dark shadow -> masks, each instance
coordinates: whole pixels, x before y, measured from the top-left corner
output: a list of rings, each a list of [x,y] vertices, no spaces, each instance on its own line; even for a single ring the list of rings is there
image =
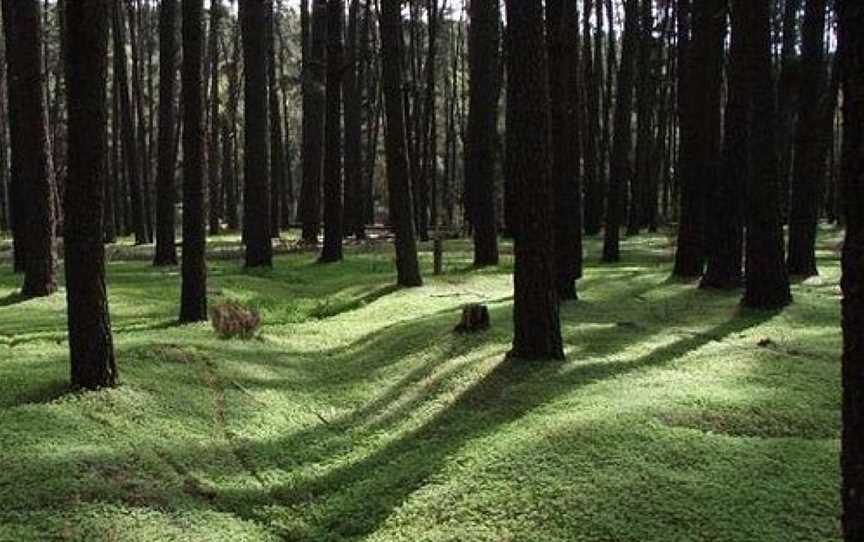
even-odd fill
[[[341,303],[337,302],[332,305],[326,303],[314,309],[310,315],[313,318],[321,320],[330,318],[359,309],[380,299],[400,290],[400,286],[393,284],[378,288],[373,290],[357,298]]]
[[[5,307],[12,306],[27,301],[32,298],[24,295],[19,291],[8,295],[0,299],[0,308]]]
[[[0,408],[13,408],[28,405],[47,404],[68,394],[74,393],[74,389],[68,382],[57,380],[56,381],[44,382],[29,389],[23,390],[12,397],[8,402],[0,400]]]

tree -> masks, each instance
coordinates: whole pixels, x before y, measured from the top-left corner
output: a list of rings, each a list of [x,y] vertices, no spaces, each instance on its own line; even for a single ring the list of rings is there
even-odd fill
[[[776,149],[775,120],[776,110],[771,51],[770,10],[767,3],[753,2],[748,9],[747,30],[752,36],[753,46],[750,55],[752,63],[750,73],[753,81],[751,127],[752,174],[747,189],[748,201],[756,203],[748,206],[745,263],[745,293],[742,302],[747,307],[770,310],[781,308],[791,302],[789,279],[784,260],[784,239],[780,213],[781,198]]]
[[[343,219],[342,146],[341,112],[343,77],[344,69],[343,38],[344,2],[340,0],[327,0],[327,55],[325,131],[324,187],[324,241],[320,261],[324,263],[342,261]]]
[[[843,426],[841,452],[843,525],[844,539],[848,542],[857,542],[864,539],[864,362],[864,253],[864,32],[864,4],[853,0],[839,0],[836,8],[839,16],[838,52],[841,56],[844,100],[843,119],[843,187],[847,226],[842,259],[842,286],[843,342],[842,375],[843,391],[842,412]]]
[[[825,25],[827,0],[806,0],[805,15],[802,31],[801,87],[798,118],[794,142],[793,173],[791,179],[791,193],[789,223],[789,246],[787,263],[789,274],[806,277],[818,274],[816,263],[815,246],[819,213],[819,206],[824,178],[826,157],[825,135],[822,128],[824,112],[828,98],[826,91],[827,77],[825,62]]]
[[[603,194],[600,171],[603,166],[598,161],[598,139],[600,135],[600,84],[602,77],[602,46],[600,25],[602,25],[602,0],[583,0],[583,40],[584,44],[583,65],[586,98],[585,103],[585,133],[583,139],[585,201],[584,210],[584,232],[589,235],[597,235],[602,227],[603,203]],[[591,16],[592,10],[595,5],[598,25],[595,47],[592,54]]]
[[[617,97],[614,118],[614,131],[610,170],[610,183],[608,196],[606,225],[604,239],[603,262],[617,262],[620,258],[620,228],[624,218],[627,184],[632,175],[632,164],[630,158],[632,147],[631,121],[634,84],[634,57],[636,50],[638,34],[637,30],[638,0],[625,0],[625,19],[621,61],[619,67]]]
[[[65,198],[64,242],[71,377],[73,385],[88,389],[97,389],[115,385],[118,377],[114,353],[105,279],[105,258],[102,229],[105,166],[107,151],[107,121],[106,100],[109,0],[69,1],[66,8],[66,87],[68,95],[68,169]]]
[[[499,259],[497,233],[495,181],[496,167],[496,144],[494,135],[497,131],[499,92],[500,9],[498,0],[472,0],[468,6],[470,22],[468,37],[470,80],[469,110],[465,146],[465,194],[467,218],[474,230],[474,265],[479,267],[498,264]]]
[[[174,151],[174,109],[176,58],[176,22],[177,0],[162,0],[159,13],[159,39],[160,57],[159,68],[160,72],[159,83],[159,121],[156,208],[156,242],[154,262],[156,266],[177,265],[177,258],[175,244],[175,163],[176,157]]]
[[[242,38],[244,69],[244,124],[245,128],[244,161],[245,194],[244,205],[244,229],[246,236],[246,267],[272,267],[272,253],[270,208],[270,157],[268,136],[269,126],[267,71],[268,34],[264,30],[269,20],[267,13],[269,0],[249,0],[240,3],[239,15],[242,27]]]
[[[577,299],[576,280],[581,277],[582,264],[581,197],[582,188],[579,168],[581,135],[580,131],[579,70],[578,2],[574,0],[551,0],[546,3],[547,42],[549,59],[555,59],[549,62],[551,150],[551,173],[554,186],[555,218],[555,245],[558,295],[561,300]]]
[[[206,190],[204,170],[205,145],[203,85],[203,55],[204,51],[203,12],[203,0],[182,0],[182,36],[183,50],[182,73],[183,132],[183,238],[182,283],[180,321],[186,323],[207,320],[207,272],[205,256],[206,246],[206,221],[205,212]]]
[[[692,38],[686,48],[683,77],[685,85],[681,89],[681,143],[679,165],[681,184],[681,204],[676,256],[673,275],[680,278],[694,278],[702,275],[706,257],[706,205],[708,187],[716,186],[719,172],[721,137],[721,90],[724,44],[726,29],[725,0],[705,0],[692,3]]]
[[[752,108],[753,77],[750,68],[750,57],[753,46],[748,26],[748,9],[745,4],[752,0],[733,0],[731,7],[731,25],[732,31],[728,75],[728,86],[722,154],[722,164],[717,184],[709,188],[711,205],[707,207],[708,233],[707,237],[708,243],[712,248],[709,252],[706,271],[699,285],[704,288],[733,289],[741,286],[743,278],[742,272],[744,223],[742,197],[750,171],[749,165],[750,123]]]
[[[397,284],[406,287],[416,287],[422,285],[417,253],[406,144],[405,111],[403,99],[402,57],[403,53],[402,20],[400,1],[385,0],[381,8],[380,21],[382,68],[382,79],[385,107],[385,140],[390,219],[395,235],[397,274]]]
[[[285,159],[282,129],[282,114],[279,96],[279,76],[276,65],[276,30],[277,22],[274,4],[275,0],[270,0],[268,11],[268,22],[267,26],[268,42],[267,68],[268,74],[268,103],[270,112],[271,178],[270,186],[271,194],[270,198],[271,212],[270,216],[271,222],[270,229],[271,237],[278,239],[281,235],[283,212],[282,208],[285,176]]]
[[[312,0],[311,29],[308,22],[300,22],[303,28],[301,39],[303,51],[302,82],[303,103],[302,166],[303,175],[298,213],[303,226],[302,239],[308,243],[317,243],[321,217],[321,187],[323,171],[323,158],[325,95],[327,28],[327,0]],[[307,14],[303,19],[308,19],[308,0],[303,0],[301,4],[301,14]]]
[[[356,0],[350,0],[348,26],[346,37],[346,51],[347,61],[343,83],[345,138],[345,180],[344,197],[346,234],[354,234],[358,240],[366,237],[363,210],[364,201],[362,117],[364,80],[366,60],[362,53],[368,53],[368,44],[361,48],[360,41],[367,41],[368,32],[359,34],[360,2]],[[367,106],[371,109],[375,105],[370,102]],[[364,20],[364,29],[368,22]]]
[[[39,0],[3,0],[3,16],[6,33],[6,57],[8,68],[8,93],[10,116],[10,137],[11,141],[13,229],[16,254],[21,260],[24,280],[21,292],[24,297],[48,296],[56,290],[54,242],[55,238],[55,196],[42,69],[43,61],[40,39],[42,32],[41,6]]]
[[[208,163],[209,188],[208,192],[209,200],[208,210],[209,222],[209,230],[212,235],[219,234],[222,209],[221,199],[220,150],[220,93],[219,60],[219,36],[221,31],[222,9],[221,0],[211,0],[210,7],[210,42],[208,46],[210,66],[209,120],[208,124],[209,148],[207,153]]]
[[[150,244],[150,233],[147,228],[146,213],[141,177],[140,155],[136,139],[133,107],[129,90],[128,71],[126,51],[125,22],[121,2],[114,2],[111,16],[112,20],[113,51],[114,57],[114,69],[118,84],[118,97],[120,109],[120,128],[122,136],[122,148],[131,203],[132,223],[134,230],[136,244]]]
[[[510,44],[510,70],[507,89],[508,109],[513,118],[509,125],[515,137],[511,158],[512,183],[521,206],[515,238],[515,289],[513,315],[514,323],[514,339],[510,356],[519,359],[564,359],[557,290],[552,218],[554,214],[553,196],[554,192],[549,166],[549,94],[547,52],[544,36],[543,8],[541,0],[505,0]]]

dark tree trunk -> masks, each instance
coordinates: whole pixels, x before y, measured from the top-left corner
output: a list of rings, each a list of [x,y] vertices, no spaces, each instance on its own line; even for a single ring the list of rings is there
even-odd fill
[[[328,0],[326,98],[325,130],[324,189],[324,239],[320,261],[324,263],[342,261],[343,226],[342,173],[342,145],[341,110],[344,61],[342,36],[344,17],[344,0]]]
[[[826,93],[827,76],[825,62],[825,28],[827,0],[806,0],[803,28],[801,89],[798,118],[795,137],[794,165],[791,186],[791,203],[789,219],[789,247],[787,264],[790,275],[805,277],[817,275],[815,247],[820,204],[825,171],[826,149],[824,142],[823,121]]]
[[[654,159],[655,139],[654,128],[655,120],[656,80],[659,70],[654,51],[654,31],[653,0],[640,0],[640,21],[638,63],[640,67],[636,84],[637,106],[637,129],[636,160],[633,193],[628,228],[630,234],[635,234],[650,224],[656,225],[658,186],[657,172]]]
[[[723,45],[726,32],[725,0],[706,0],[692,3],[693,36],[687,48],[683,76],[686,84],[681,90],[683,100],[681,114],[681,154],[679,162],[681,189],[681,205],[676,257],[673,275],[680,278],[695,278],[702,275],[706,259],[706,207],[708,190],[717,184],[720,163],[721,91],[723,60]]]
[[[359,54],[358,31],[359,20],[359,0],[350,0],[348,26],[346,38],[346,46],[347,62],[343,84],[345,136],[345,185],[344,194],[346,235],[354,234],[360,240],[365,237],[363,214],[363,203],[364,199],[362,137],[363,76],[366,59]],[[364,34],[359,39],[367,40],[367,36]],[[368,104],[371,110],[372,104]]]
[[[474,230],[474,266],[498,265],[499,258],[497,232],[495,176],[496,153],[494,136],[497,132],[499,90],[498,77],[499,73],[500,13],[498,0],[473,0],[469,6],[470,25],[468,35],[470,78],[469,110],[465,151],[465,203],[467,218]]]
[[[581,277],[582,238],[581,225],[581,180],[579,170],[580,155],[579,104],[577,94],[579,87],[579,76],[578,2],[574,0],[549,0],[546,4],[546,16],[548,53],[549,63],[551,158],[551,172],[554,189],[555,215],[555,246],[558,296],[562,300],[577,299],[576,280]]]
[[[120,129],[122,136],[123,154],[130,195],[132,216],[132,227],[134,231],[136,244],[147,244],[151,241],[147,227],[142,189],[139,155],[134,127],[133,108],[129,90],[127,58],[126,53],[125,23],[121,4],[117,0],[114,4],[112,11],[112,29],[115,77],[117,77],[120,109]]]
[[[250,0],[240,4],[240,19],[242,28],[245,92],[244,131],[245,135],[244,156],[244,229],[246,236],[246,267],[272,267],[272,246],[270,228],[270,157],[268,136],[269,124],[267,81],[267,70],[268,34],[264,30],[268,21],[268,0]]]
[[[753,83],[749,64],[753,48],[746,4],[753,0],[733,0],[731,7],[731,26],[732,30],[730,56],[728,70],[728,96],[726,106],[721,172],[716,185],[709,188],[710,204],[707,208],[708,234],[708,245],[712,247],[709,253],[706,272],[700,284],[702,288],[735,289],[742,285],[743,232],[743,195],[750,174],[749,157]]]
[[[389,199],[390,219],[395,235],[397,274],[397,282],[400,286],[413,287],[422,285],[415,237],[411,190],[406,145],[406,136],[403,97],[402,59],[403,49],[401,8],[398,2],[388,0],[383,3],[380,14],[382,69],[382,81],[384,93],[386,122],[385,139]]]
[[[56,290],[54,245],[56,212],[45,97],[42,73],[42,47],[39,40],[42,35],[41,3],[37,0],[3,0],[3,11],[6,33],[6,57],[8,68],[10,115],[10,137],[12,145],[12,172],[15,251],[21,259],[24,281],[21,292],[24,297],[48,296]]]
[[[770,10],[767,4],[755,2],[748,9],[748,28],[753,40],[753,50],[749,52],[752,63],[750,73],[753,83],[753,108],[751,130],[752,173],[748,188],[748,201],[759,203],[748,205],[745,272],[746,289],[742,303],[747,307],[771,310],[784,307],[791,302],[789,279],[784,260],[784,240],[780,212],[781,201],[776,149],[775,123],[776,107],[772,66],[770,32]]]
[[[163,0],[160,7],[159,24],[160,69],[159,84],[159,137],[158,141],[156,242],[154,264],[158,266],[177,265],[177,258],[175,243],[175,211],[174,207],[176,198],[175,181],[174,122],[174,109],[176,58],[176,24],[177,4],[176,0]]]
[[[325,95],[327,28],[327,0],[312,0],[311,32],[303,24],[303,32],[311,35],[302,38],[304,51],[303,58],[302,88],[303,96],[303,146],[302,150],[303,176],[298,213],[303,226],[302,238],[308,243],[317,243],[321,218],[321,190],[323,171],[324,145]],[[308,0],[303,0],[301,13],[308,13]]]
[[[8,123],[7,104],[5,92],[8,88],[6,74],[5,49],[4,40],[0,40],[0,231],[6,232],[10,230],[11,223],[10,219],[9,194],[8,190],[9,174],[8,135],[7,129]]]
[[[270,112],[270,137],[271,153],[270,204],[271,208],[270,217],[270,233],[272,238],[279,238],[282,227],[282,200],[284,189],[284,175],[285,161],[282,128],[282,114],[279,93],[279,85],[276,61],[276,32],[275,25],[277,24],[273,0],[270,0],[268,11],[269,20],[267,25],[268,41],[268,97]]]
[[[841,52],[844,102],[843,121],[843,164],[844,192],[847,228],[843,252],[843,322],[844,342],[842,368],[843,382],[843,426],[841,459],[842,475],[843,535],[846,542],[858,542],[864,539],[864,32],[864,4],[855,0],[839,0],[837,9],[839,17],[839,35],[838,48]]]
[[[182,30],[183,52],[182,70],[183,136],[183,232],[182,287],[180,317],[181,323],[207,320],[207,272],[205,255],[206,247],[206,220],[205,211],[206,191],[204,165],[205,148],[203,59],[204,47],[203,14],[203,0],[182,0]]]
[[[221,125],[220,118],[219,35],[221,31],[222,9],[221,0],[211,0],[210,7],[210,34],[209,38],[210,84],[209,102],[210,110],[208,127],[209,141],[209,147],[207,151],[209,184],[208,197],[209,231],[211,235],[217,235],[221,229],[222,201],[221,203],[220,142]]]
[[[584,230],[587,235],[597,235],[602,228],[603,208],[603,193],[600,179],[598,161],[598,138],[600,134],[600,81],[602,77],[602,56],[599,52],[601,42],[598,38],[595,44],[595,49],[592,53],[592,39],[590,19],[594,4],[592,0],[584,0],[583,31],[584,50],[583,59],[585,96],[585,126],[586,130],[583,137],[584,157],[584,183],[585,191],[584,214]],[[602,21],[601,0],[596,0],[598,24]],[[601,35],[598,28],[597,36]]]
[[[620,258],[620,228],[623,221],[626,207],[626,192],[629,180],[632,176],[632,164],[630,158],[632,147],[632,136],[631,123],[634,82],[634,64],[638,35],[637,30],[638,0],[625,0],[625,17],[622,54],[619,70],[615,112],[614,117],[614,134],[610,167],[610,175],[603,257],[603,262],[617,262]]]
[[[513,103],[508,107],[514,118],[509,127],[517,135],[511,156],[514,187],[520,207],[514,250],[515,254],[514,339],[510,357],[527,360],[564,359],[557,292],[553,226],[554,208],[554,183],[550,177],[549,100],[547,49],[544,37],[543,7],[541,0],[506,0],[507,21],[510,32],[511,55],[507,97]]]
[[[132,62],[132,90],[134,115],[136,119],[138,160],[140,167],[141,199],[148,238],[148,242],[152,241],[153,223],[152,203],[150,198],[151,172],[149,164],[149,153],[146,114],[144,103],[144,81],[142,51],[141,21],[142,15],[140,5],[140,0],[134,2],[130,0],[128,4],[130,39]]]
[[[789,208],[790,180],[792,172],[794,140],[799,97],[801,92],[799,55],[797,51],[799,43],[799,13],[803,0],[784,0],[782,20],[782,38],[779,81],[777,87],[778,114],[777,119],[777,129],[779,164],[779,176],[781,195],[781,216],[785,223]]]
[[[68,112],[68,168],[65,199],[64,242],[68,321],[72,385],[86,389],[96,389],[116,385],[117,377],[105,280],[105,260],[102,225],[105,168],[107,151],[107,123],[106,100],[109,0],[91,0],[67,3],[66,66],[66,87],[70,108]]]
[[[233,231],[239,230],[240,222],[238,214],[239,182],[239,175],[236,154],[238,143],[238,136],[240,85],[239,66],[241,59],[241,48],[239,34],[239,27],[234,31],[234,39],[232,52],[233,56],[228,69],[229,91],[226,117],[223,127],[223,178],[222,183],[225,195],[225,216],[228,228]]]

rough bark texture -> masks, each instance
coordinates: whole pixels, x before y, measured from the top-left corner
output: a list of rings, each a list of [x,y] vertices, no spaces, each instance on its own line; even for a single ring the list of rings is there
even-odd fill
[[[692,3],[692,38],[686,50],[685,85],[679,92],[688,96],[682,100],[681,119],[679,172],[681,187],[681,204],[676,256],[673,275],[682,278],[694,278],[702,275],[706,258],[706,225],[705,214],[708,189],[717,183],[720,161],[721,93],[724,41],[726,31],[725,0],[706,0]]]
[[[324,239],[320,261],[324,263],[342,261],[343,222],[342,177],[342,140],[341,113],[344,60],[342,35],[344,14],[344,2],[340,0],[328,0],[327,57],[325,133],[324,186]]]
[[[208,201],[208,213],[209,231],[212,236],[218,234],[221,228],[222,205],[221,198],[222,190],[220,185],[221,181],[220,166],[220,134],[221,130],[219,113],[220,109],[219,44],[219,35],[221,31],[222,11],[221,0],[211,0],[210,7],[210,42],[208,46],[210,68],[209,117],[208,127],[209,145],[207,154],[208,164],[207,171],[209,180]]]
[[[514,247],[515,256],[514,336],[510,357],[527,360],[564,359],[556,279],[553,224],[554,206],[553,200],[554,188],[550,177],[549,102],[547,51],[544,35],[543,9],[541,0],[506,0],[506,11],[511,43],[507,99],[513,102],[507,107],[513,118],[509,126],[516,138],[511,153],[514,190],[520,209]]]
[[[586,100],[585,101],[585,131],[583,138],[585,205],[584,206],[584,232],[589,235],[597,235],[602,228],[603,208],[603,193],[599,172],[601,165],[598,161],[598,139],[601,133],[600,122],[600,81],[602,77],[602,55],[600,51],[602,42],[598,39],[592,53],[592,39],[590,19],[594,4],[593,0],[584,0],[583,9],[583,31],[584,53],[582,57]],[[596,1],[598,21],[602,21],[601,0]],[[600,36],[599,28],[595,37]]]
[[[275,28],[276,22],[274,0],[269,0],[267,29],[268,39],[267,67],[268,71],[268,96],[270,115],[270,157],[271,161],[270,182],[270,233],[272,238],[279,238],[282,227],[282,200],[284,189],[284,174],[285,162],[281,105],[279,95],[279,84],[276,63],[276,35]]]
[[[302,37],[304,52],[302,80],[303,104],[303,142],[302,146],[303,176],[298,212],[299,218],[303,225],[303,240],[310,243],[317,243],[321,218],[321,190],[323,171],[323,160],[326,62],[327,22],[327,0],[312,0],[311,32],[304,23],[304,34],[309,31],[309,37]],[[304,1],[300,8],[306,7],[308,2]]]
[[[346,235],[354,235],[359,239],[365,238],[363,214],[364,191],[363,180],[363,154],[362,131],[363,88],[366,59],[360,52],[359,40],[367,40],[368,31],[362,35],[358,36],[360,0],[350,0],[348,27],[346,37],[346,51],[347,61],[343,83],[345,138],[345,184],[344,195]],[[370,101],[367,106],[371,109],[375,106]],[[368,44],[363,52],[368,54]]]
[[[403,47],[401,11],[400,2],[387,0],[382,5],[380,14],[382,65],[382,82],[384,94],[386,127],[385,134],[387,177],[389,196],[390,221],[395,232],[397,275],[397,282],[400,286],[413,287],[422,285],[417,254],[413,215],[411,189],[407,156],[405,123],[402,84],[402,61]]]
[[[631,121],[634,85],[634,57],[637,45],[637,34],[638,0],[625,0],[625,17],[622,56],[619,69],[616,105],[614,116],[614,129],[610,169],[610,181],[603,252],[603,262],[617,262],[620,258],[620,228],[623,221],[626,207],[626,192],[629,180],[632,175],[632,164],[630,158],[632,147],[632,138]]]
[[[244,215],[244,231],[246,235],[246,267],[272,267],[272,246],[270,228],[270,158],[268,134],[269,128],[269,115],[267,85],[267,68],[268,34],[264,30],[269,20],[267,13],[269,0],[248,0],[240,4],[240,17],[242,28],[245,92],[244,113],[245,138],[244,147],[244,180],[245,184]]]
[[[177,258],[175,243],[175,212],[174,208],[176,196],[175,180],[174,123],[174,109],[176,58],[176,24],[177,4],[176,0],[163,0],[160,8],[159,23],[160,70],[159,89],[159,121],[156,210],[156,242],[154,264],[158,266],[177,265]]]
[[[775,125],[776,108],[771,53],[770,12],[769,5],[754,1],[748,8],[748,30],[753,38],[753,48],[750,52],[753,87],[753,109],[751,131],[752,172],[747,193],[748,201],[756,203],[748,206],[746,243],[745,280],[746,288],[742,303],[746,306],[759,309],[777,309],[791,303],[789,279],[784,260],[784,239],[780,213],[780,188],[777,163]]]
[[[731,45],[728,71],[728,85],[721,171],[716,185],[709,187],[711,205],[707,207],[707,220],[710,225],[707,232],[708,245],[713,248],[709,253],[706,272],[699,286],[704,288],[733,289],[741,286],[743,278],[742,266],[743,252],[743,194],[750,171],[749,165],[750,121],[752,109],[753,76],[750,70],[750,54],[752,37],[749,33],[746,4],[753,0],[733,0],[731,4]]]
[[[3,11],[6,34],[6,56],[8,71],[13,198],[14,228],[16,257],[20,258],[24,279],[21,294],[26,297],[47,296],[56,291],[54,242],[56,213],[45,96],[42,74],[42,47],[40,41],[42,34],[41,6],[39,0],[3,0]]]
[[[576,281],[581,275],[582,242],[581,231],[581,180],[579,168],[581,151],[580,146],[581,141],[578,92],[579,92],[578,4],[577,0],[551,0],[546,2],[546,22],[549,65],[551,144],[551,172],[554,188],[555,216],[555,246],[558,294],[561,300],[572,300],[577,298]]]
[[[68,321],[72,384],[85,389],[96,389],[116,385],[117,377],[105,280],[105,259],[102,228],[105,166],[107,151],[107,123],[106,96],[109,0],[90,0],[67,3],[66,66],[66,87],[68,95],[68,169],[65,198],[64,242]]]
[[[843,117],[843,171],[847,229],[843,252],[842,302],[844,343],[842,367],[843,383],[843,401],[842,405],[843,425],[841,460],[842,474],[843,534],[846,542],[859,542],[864,539],[864,32],[864,4],[854,0],[839,0],[837,8],[840,24],[838,48],[842,51],[842,68],[844,104]]]
[[[789,246],[787,264],[790,275],[808,277],[818,274],[816,263],[815,247],[820,203],[824,178],[827,149],[823,129],[823,102],[826,98],[827,73],[825,63],[825,26],[827,0],[807,0],[802,34],[801,87],[798,118],[795,136],[789,219]]]
[[[204,165],[205,155],[205,142],[203,84],[203,53],[204,49],[203,14],[203,0],[182,0],[182,29],[183,51],[182,71],[183,135],[183,235],[182,284],[180,322],[193,322],[207,320],[207,273],[205,257],[206,241],[206,222],[205,211],[206,191]]]
[[[500,10],[498,0],[472,0],[469,5],[470,23],[468,37],[470,80],[470,90],[467,135],[465,143],[465,199],[467,218],[474,230],[474,266],[498,265],[499,258],[497,233],[495,180],[496,166],[495,134],[497,130],[499,91]]]

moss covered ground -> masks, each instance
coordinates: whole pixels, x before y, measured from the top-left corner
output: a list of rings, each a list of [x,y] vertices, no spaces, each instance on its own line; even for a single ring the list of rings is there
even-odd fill
[[[248,272],[229,254],[234,238],[218,238],[212,245],[229,255],[210,263],[210,299],[240,301],[262,311],[261,336],[249,341],[219,339],[208,325],[176,326],[179,274],[176,268],[154,269],[137,249],[113,248],[108,270],[112,318],[122,386],[91,394],[69,393],[64,294],[24,302],[15,295],[19,280],[5,262],[0,269],[0,541],[616,541],[817,541],[838,540],[840,359],[838,232],[824,230],[818,243],[822,277],[794,285],[795,305],[776,313],[745,311],[738,307],[739,293],[707,292],[669,278],[673,246],[665,235],[625,240],[621,265],[599,264],[599,240],[588,241],[586,277],[580,284],[581,299],[561,308],[568,361],[531,364],[504,361],[511,337],[512,260],[506,243],[501,267],[474,271],[468,241],[448,242],[444,275],[432,277],[429,246],[422,247],[426,287],[395,290],[392,247],[384,243],[348,248],[344,264],[318,265],[312,253],[281,254],[273,270]],[[462,304],[487,302],[494,323],[488,333],[464,336],[452,333]]]

